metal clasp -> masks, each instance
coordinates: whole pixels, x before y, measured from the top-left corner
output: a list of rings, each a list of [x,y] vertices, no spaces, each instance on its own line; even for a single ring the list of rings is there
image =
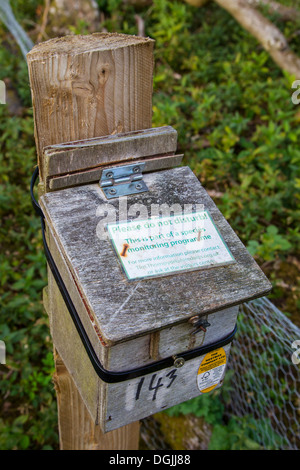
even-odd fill
[[[145,164],[140,162],[133,164],[120,166],[103,170],[99,184],[105,195],[109,199],[126,195],[130,195],[148,191],[148,189],[143,179],[142,171],[143,171]]]

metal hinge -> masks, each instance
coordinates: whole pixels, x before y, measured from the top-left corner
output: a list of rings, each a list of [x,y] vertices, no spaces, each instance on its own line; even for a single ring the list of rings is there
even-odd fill
[[[100,181],[100,186],[108,199],[114,198],[126,195],[136,194],[148,191],[148,189],[143,179],[142,171],[143,171],[145,164],[140,162],[133,164],[120,166],[103,170]]]

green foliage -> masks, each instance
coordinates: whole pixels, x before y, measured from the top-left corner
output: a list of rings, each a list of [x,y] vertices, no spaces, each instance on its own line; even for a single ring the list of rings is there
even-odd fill
[[[226,425],[218,424],[214,427],[209,445],[208,450],[262,450],[262,447],[251,438],[256,429],[255,420],[248,417],[238,418],[235,417],[230,419]]]
[[[43,2],[39,0],[14,0],[10,2],[11,6],[14,13],[19,22],[28,23],[38,21],[38,17],[42,9]]]
[[[24,448],[41,448],[55,445],[57,441],[57,430],[56,405],[51,380],[53,369],[52,347],[49,335],[49,326],[41,302],[41,293],[46,281],[46,265],[42,246],[39,221],[33,214],[29,191],[30,176],[36,160],[33,135],[33,122],[30,109],[23,117],[10,116],[5,107],[0,106],[0,171],[1,175],[0,196],[0,214],[2,222],[0,229],[1,244],[0,263],[1,276],[0,285],[0,304],[1,308],[0,329],[0,338],[5,342],[6,348],[7,363],[0,366],[2,420],[0,424],[0,449]]]
[[[242,418],[235,417],[231,417],[227,423],[224,422],[224,415],[226,398],[230,392],[230,387],[231,371],[228,371],[225,377],[226,379],[222,389],[218,389],[207,394],[203,394],[193,399],[175,406],[164,412],[170,416],[178,416],[181,414],[192,414],[195,416],[204,418],[205,422],[212,425],[212,433],[209,445],[209,450],[259,450],[263,447],[256,441],[255,431],[257,424],[255,420],[250,416],[246,416]],[[269,430],[274,434],[270,425]]]
[[[276,255],[280,252],[289,252],[292,247],[291,243],[283,236],[278,233],[279,231],[277,227],[273,225],[269,225],[266,230],[260,237],[260,243],[256,240],[250,240],[247,246],[249,252],[254,256],[256,255],[263,259],[267,261],[272,261],[276,259]]]
[[[284,309],[287,301],[295,320],[299,301],[299,268],[294,264],[293,279],[289,280],[291,261],[299,256],[299,174],[300,152],[297,146],[300,136],[300,108],[291,103],[291,78],[281,72],[268,55],[247,32],[242,29],[231,16],[213,2],[202,8],[195,8],[179,0],[154,0],[152,6],[138,9],[120,0],[96,0],[103,15],[98,28],[137,35],[136,12],[145,21],[145,33],[156,40],[153,106],[153,125],[173,125],[178,131],[179,152],[185,153],[185,161],[194,171],[206,189],[216,195],[216,203],[249,250],[268,272],[272,280],[276,297]],[[55,396],[51,379],[53,364],[48,322],[41,303],[41,292],[46,283],[46,266],[41,240],[39,221],[33,213],[29,195],[29,182],[36,160],[30,89],[28,83],[27,66],[12,38],[0,24],[0,80],[8,78],[24,109],[19,116],[10,115],[6,106],[0,106],[0,214],[1,218],[0,289],[1,314],[0,323],[0,339],[4,340],[7,348],[7,365],[0,365],[1,394],[0,449],[37,449],[57,448],[57,421]],[[168,413],[193,413],[204,418],[214,427],[210,448],[257,449],[254,432],[255,421],[249,417],[223,422],[224,400],[220,400],[218,391],[172,409]],[[34,40],[44,4],[41,0],[18,0],[12,3],[16,16]],[[292,41],[293,50],[300,50],[299,24],[283,23],[273,18]],[[84,22],[68,26],[71,33],[88,34],[88,25]],[[288,272],[277,268],[284,263],[288,264]],[[285,383],[276,394],[284,393]],[[292,284],[290,290],[279,286]],[[230,394],[229,384],[223,392]]]
[[[184,402],[169,409],[165,412],[170,416],[178,416],[181,414],[192,414],[198,417],[203,417],[207,423],[212,424],[216,424],[221,422],[223,416],[224,410],[224,406],[218,398],[218,394],[214,393],[214,394],[206,396],[207,395],[201,395],[191,400]]]
[[[258,427],[260,431],[259,435],[263,437],[263,442],[268,443],[267,450],[274,450],[282,448],[286,445],[285,439],[278,435],[274,430],[269,419],[262,420],[258,420],[249,415],[241,417],[231,416],[229,420],[225,416],[226,405],[230,400],[230,392],[234,378],[232,369],[226,372],[224,384],[221,389],[218,389],[207,394],[202,394],[195,398],[175,406],[165,411],[168,416],[175,416],[191,414],[198,417],[204,418],[205,422],[212,426],[212,432],[208,448],[208,450],[258,450],[267,449],[257,440],[257,431]],[[274,404],[280,405],[281,389],[274,396]],[[266,390],[265,390],[256,398],[261,401]],[[272,393],[272,389],[268,389],[269,393]]]
[[[249,415],[241,417],[231,417],[227,424],[216,424],[213,429],[209,445],[208,450],[275,450],[283,448],[286,443],[284,439],[273,431],[269,418],[263,421],[258,421]],[[264,442],[269,442],[270,444],[266,447],[262,447],[262,445],[257,442],[256,431],[258,426],[264,435]]]

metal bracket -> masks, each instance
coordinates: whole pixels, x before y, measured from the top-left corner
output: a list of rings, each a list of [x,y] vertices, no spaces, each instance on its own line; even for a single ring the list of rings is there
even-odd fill
[[[110,199],[126,195],[130,195],[148,191],[148,189],[143,179],[142,171],[144,170],[145,163],[138,162],[134,164],[120,166],[103,170],[99,184],[108,200]]]

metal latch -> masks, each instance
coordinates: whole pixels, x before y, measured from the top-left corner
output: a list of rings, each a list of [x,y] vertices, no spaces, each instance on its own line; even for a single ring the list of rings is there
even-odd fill
[[[114,198],[126,195],[136,194],[148,191],[148,189],[143,179],[142,171],[143,171],[145,164],[140,162],[133,164],[120,166],[103,170],[100,181],[100,186],[108,199]]]

